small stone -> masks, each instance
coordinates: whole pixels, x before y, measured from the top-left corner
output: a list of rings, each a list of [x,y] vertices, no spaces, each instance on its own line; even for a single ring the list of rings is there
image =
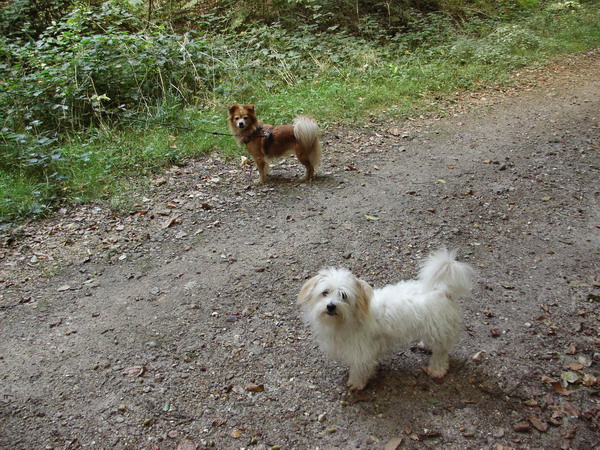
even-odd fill
[[[502,428],[498,428],[493,431],[493,437],[497,439],[504,437],[505,433],[505,430]]]

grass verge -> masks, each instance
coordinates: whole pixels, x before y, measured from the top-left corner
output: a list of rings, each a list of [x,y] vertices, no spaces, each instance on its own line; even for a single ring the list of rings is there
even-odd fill
[[[122,198],[122,192],[130,189],[132,180],[159,172],[167,165],[182,164],[187,160],[215,151],[230,158],[243,152],[230,137],[214,136],[211,132],[227,133],[225,106],[231,103],[255,103],[262,120],[272,123],[288,123],[299,113],[311,114],[324,126],[338,123],[353,124],[369,116],[385,115],[399,120],[429,111],[433,108],[427,98],[507,81],[511,70],[540,63],[558,55],[588,50],[600,45],[600,17],[598,8],[592,3],[584,7],[541,10],[513,23],[487,22],[483,25],[469,24],[453,29],[442,41],[426,42],[412,49],[399,51],[395,43],[359,42],[351,58],[336,60],[336,40],[319,49],[319,55],[307,50],[306,58],[315,61],[309,72],[294,72],[294,55],[288,62],[285,53],[273,66],[269,76],[253,68],[245,68],[247,55],[239,55],[240,59],[228,62],[230,77],[223,80],[211,97],[204,97],[202,106],[161,105],[147,115],[114,127],[107,125],[73,135],[55,146],[47,159],[40,160],[35,152],[27,148],[18,164],[0,158],[0,223],[8,224],[49,213],[58,205]],[[346,36],[344,46],[353,45]],[[11,142],[4,141],[5,148],[10,148]]]

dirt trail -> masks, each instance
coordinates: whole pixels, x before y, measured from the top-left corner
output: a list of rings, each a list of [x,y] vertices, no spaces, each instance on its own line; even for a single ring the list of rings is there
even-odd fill
[[[172,169],[139,194],[132,214],[119,216],[102,207],[91,206],[62,211],[58,217],[26,226],[6,239],[0,255],[0,448],[203,448],[272,448],[393,448],[399,442],[409,448],[595,447],[598,443],[600,352],[598,293],[599,231],[600,55],[596,51],[521,75],[530,79],[515,90],[464,95],[457,99],[454,117],[326,131],[322,175],[311,185],[296,181],[303,169],[292,159],[274,167],[270,185],[253,187],[254,170],[211,157]],[[360,395],[345,390],[347,368],[323,357],[299,318],[294,298],[304,280],[323,266],[343,265],[375,286],[414,276],[420,259],[439,245],[459,246],[461,258],[476,266],[480,276],[472,299],[463,303],[466,329],[451,356],[451,370],[442,381],[432,381],[420,369],[428,357],[413,347],[383,360],[377,376]]]

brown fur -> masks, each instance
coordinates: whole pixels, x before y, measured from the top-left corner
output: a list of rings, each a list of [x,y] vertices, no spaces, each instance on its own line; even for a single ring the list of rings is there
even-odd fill
[[[373,295],[373,288],[366,282],[355,277],[355,282],[357,293],[356,302],[356,306],[357,312],[361,318],[366,319],[370,314],[370,300]]]
[[[317,275],[313,277],[306,282],[305,282],[300,291],[298,295],[297,302],[299,304],[308,303],[312,298],[311,294],[317,283],[321,277]]]
[[[314,120],[302,115],[296,118],[293,125],[284,125],[274,126],[261,123],[256,115],[254,105],[233,105],[228,107],[228,121],[231,131],[235,134],[238,144],[243,145],[253,158],[259,172],[259,183],[264,182],[268,173],[270,159],[281,157],[289,152],[293,152],[306,169],[306,179],[311,181],[314,177],[315,170],[321,160],[321,146],[318,136],[318,126]]]

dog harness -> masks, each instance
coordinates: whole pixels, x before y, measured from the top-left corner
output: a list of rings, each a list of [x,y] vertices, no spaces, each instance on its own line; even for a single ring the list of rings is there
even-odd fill
[[[263,147],[266,153],[272,141],[272,128],[268,128],[261,125],[255,129],[254,133],[250,135],[245,137],[243,141],[247,146],[251,139],[256,138],[265,138]]]

